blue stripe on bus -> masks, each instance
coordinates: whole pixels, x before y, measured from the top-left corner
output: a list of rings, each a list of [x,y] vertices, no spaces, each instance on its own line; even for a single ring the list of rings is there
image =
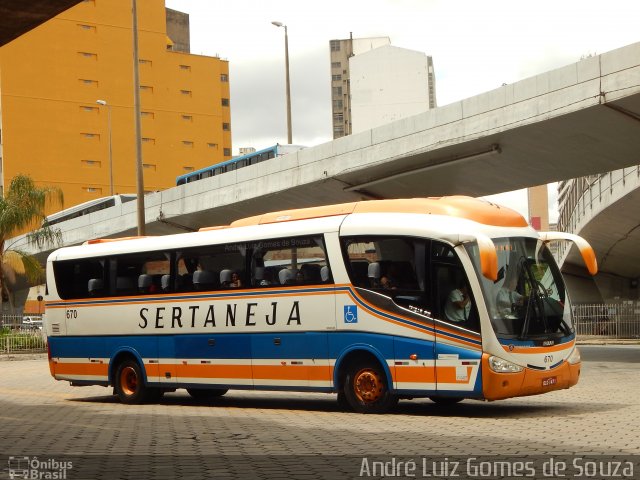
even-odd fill
[[[142,358],[170,358],[191,359],[196,358],[229,359],[295,359],[299,358],[336,359],[347,349],[355,346],[372,349],[378,352],[386,359],[394,359],[394,337],[380,334],[340,332],[307,332],[293,333],[276,332],[248,334],[237,333],[215,334],[143,335],[104,336],[49,336],[49,342],[52,357],[71,358],[110,358],[120,350],[135,350]],[[432,345],[433,342],[414,340],[414,342]],[[273,342],[276,338],[280,340],[278,346]],[[401,342],[409,339],[395,340]]]
[[[437,354],[458,355],[460,359],[471,360],[481,360],[482,356],[482,352],[477,350],[466,349],[451,345],[442,343],[437,343]]]

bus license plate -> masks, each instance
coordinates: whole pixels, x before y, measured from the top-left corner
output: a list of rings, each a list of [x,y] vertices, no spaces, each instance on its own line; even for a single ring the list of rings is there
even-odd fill
[[[554,376],[554,377],[543,378],[542,381],[542,386],[544,387],[553,385],[557,384],[557,377]]]

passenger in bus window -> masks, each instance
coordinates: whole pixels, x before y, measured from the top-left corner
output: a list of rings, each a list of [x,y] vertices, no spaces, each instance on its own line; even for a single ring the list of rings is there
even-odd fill
[[[471,299],[466,284],[463,284],[451,291],[445,304],[444,312],[447,319],[452,322],[459,323],[467,322],[471,309]]]
[[[296,283],[300,285],[307,283],[305,281],[304,273],[300,270],[298,271],[297,272],[295,278]]]
[[[231,276],[231,280],[229,284],[230,289],[231,288],[240,288],[242,287],[242,283],[239,274],[236,272],[232,272]]]
[[[398,280],[397,268],[394,264],[390,264],[386,273],[380,279],[380,284],[383,289],[397,289],[400,282]]]

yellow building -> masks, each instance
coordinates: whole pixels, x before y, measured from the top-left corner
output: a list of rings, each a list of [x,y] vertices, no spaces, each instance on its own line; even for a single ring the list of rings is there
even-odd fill
[[[5,189],[12,177],[19,173],[28,174],[40,185],[56,185],[62,188],[65,198],[64,208],[110,194],[109,131],[111,135],[114,193],[131,193],[136,191],[132,53],[131,0],[87,0],[10,43],[0,48],[0,143],[2,159],[2,185]],[[228,61],[183,52],[185,39],[184,24],[188,43],[188,16],[172,10],[169,34],[176,38],[176,44],[167,35],[167,12],[163,0],[144,0],[138,2],[140,92],[141,97],[143,165],[145,192],[172,187],[178,175],[231,158],[231,143],[228,68]],[[182,23],[174,21],[182,15]],[[109,109],[112,117],[109,130]]]

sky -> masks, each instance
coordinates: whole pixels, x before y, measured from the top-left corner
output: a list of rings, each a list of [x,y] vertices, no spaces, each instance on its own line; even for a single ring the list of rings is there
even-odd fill
[[[241,147],[263,148],[286,141],[284,30],[272,25],[272,20],[287,24],[289,41],[293,144],[312,146],[332,140],[329,45],[331,39],[353,38],[388,36],[394,46],[420,51],[432,56],[435,70],[437,104],[441,106],[578,61],[584,56],[599,54],[639,41],[640,1],[636,0],[539,0],[535,2],[512,0],[327,0],[320,2],[293,0],[235,0],[224,2],[209,0],[166,0],[167,7],[190,14],[191,53],[219,57],[229,61],[230,75],[233,154]],[[515,209],[527,217],[526,192],[521,190],[487,198]],[[557,198],[556,185],[549,186],[551,222],[557,218]]]

